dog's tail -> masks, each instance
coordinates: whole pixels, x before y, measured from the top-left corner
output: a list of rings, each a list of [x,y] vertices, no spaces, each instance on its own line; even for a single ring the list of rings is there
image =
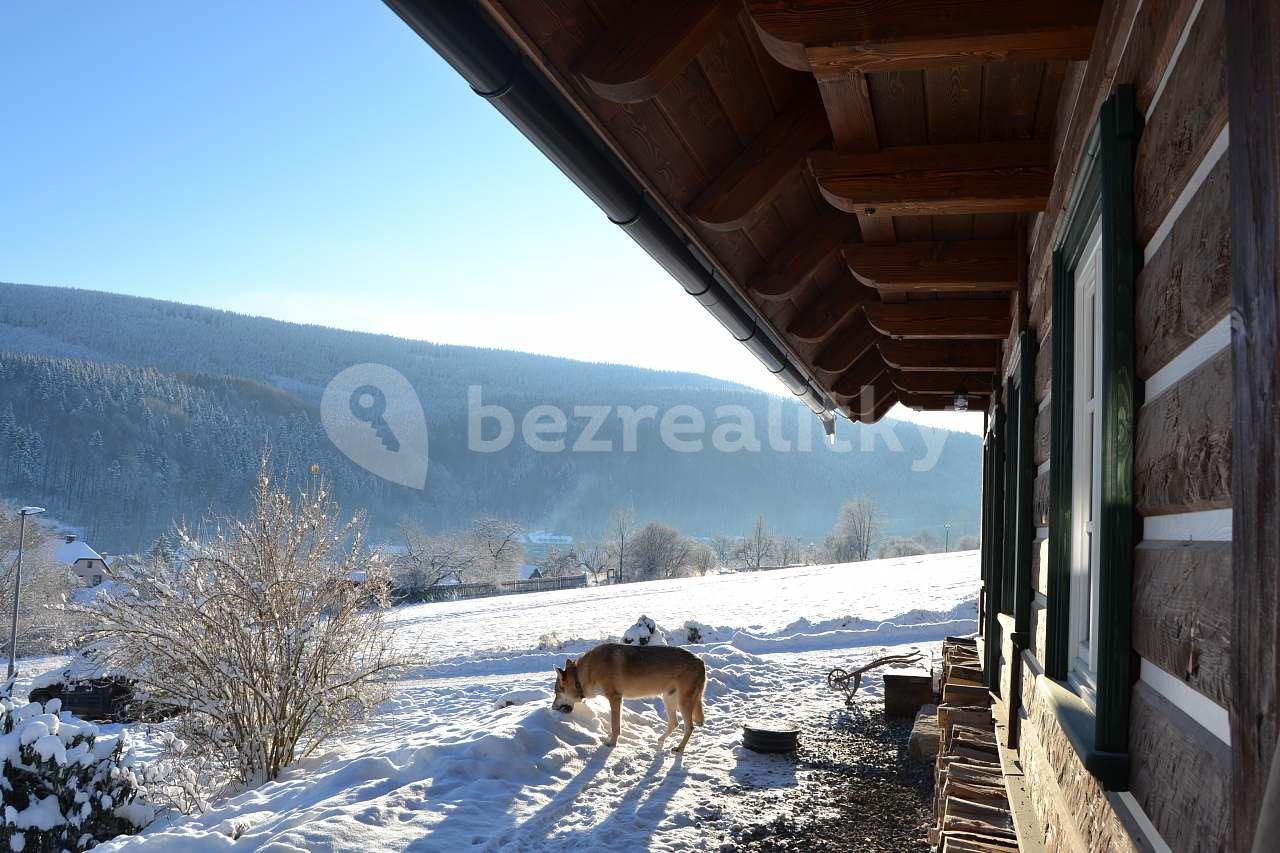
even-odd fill
[[[705,721],[703,706],[703,702],[706,679],[705,666],[696,690],[692,713],[693,717],[693,721],[696,725],[703,726]]]

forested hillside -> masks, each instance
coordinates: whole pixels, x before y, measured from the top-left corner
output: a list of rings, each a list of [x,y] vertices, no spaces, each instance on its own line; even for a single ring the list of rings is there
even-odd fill
[[[70,289],[0,284],[0,498],[44,505],[65,522],[81,525],[104,551],[142,548],[174,520],[241,508],[262,446],[269,441],[275,461],[297,473],[320,464],[346,508],[367,507],[374,530],[386,535],[405,517],[416,517],[432,528],[458,527],[483,514],[575,534],[594,534],[615,507],[631,508],[639,520],[663,520],[692,535],[745,532],[759,513],[777,533],[816,538],[829,529],[843,500],[865,493],[877,500],[893,531],[908,532],[949,522],[957,532],[973,530],[977,513],[979,451],[976,437],[953,433],[933,470],[913,472],[912,462],[929,455],[917,426],[902,423],[895,431],[903,452],[859,452],[859,427],[841,424],[853,452],[836,452],[823,441],[817,419],[789,401],[782,401],[781,435],[792,444],[789,453],[771,449],[765,432],[769,395],[706,377],[416,341],[288,323],[173,303]],[[654,420],[640,423],[635,453],[537,453],[518,440],[501,453],[481,454],[467,450],[467,386],[480,386],[485,403],[501,403],[519,418],[535,404],[556,404],[569,414],[580,405],[695,406],[714,427],[717,406],[743,405],[756,419],[762,451],[678,453],[661,444]],[[424,492],[381,481],[334,449],[319,422],[318,403],[325,384],[338,372],[363,361],[385,364],[403,373],[422,397],[430,429],[430,471]],[[621,447],[621,423],[610,417],[599,434]],[[585,424],[570,418],[569,444]]]

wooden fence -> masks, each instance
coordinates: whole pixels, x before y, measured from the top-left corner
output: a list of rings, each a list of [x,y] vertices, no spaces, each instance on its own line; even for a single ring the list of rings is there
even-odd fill
[[[489,583],[470,583],[434,586],[423,590],[405,591],[396,594],[397,603],[418,603],[463,600],[483,597],[576,588],[581,588],[587,585],[587,575],[565,577],[537,578],[528,580],[506,581],[499,584]]]

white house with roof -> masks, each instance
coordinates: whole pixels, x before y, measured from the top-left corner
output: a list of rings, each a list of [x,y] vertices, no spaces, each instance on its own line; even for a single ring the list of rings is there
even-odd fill
[[[56,546],[53,553],[53,558],[56,563],[67,566],[88,586],[99,586],[109,574],[105,558],[74,534],[66,534],[63,541]]]

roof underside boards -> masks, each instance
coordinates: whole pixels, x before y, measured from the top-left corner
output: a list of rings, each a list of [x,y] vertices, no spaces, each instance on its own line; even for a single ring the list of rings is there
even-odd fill
[[[482,8],[621,159],[694,245],[704,252],[849,418],[875,421],[896,402],[929,409],[984,406],[1000,364],[999,344],[1010,332],[1023,257],[1018,217],[1043,210],[1052,182],[1050,139],[1068,62],[1087,57],[1102,0],[1050,5],[1007,0],[654,0],[479,0]]]

